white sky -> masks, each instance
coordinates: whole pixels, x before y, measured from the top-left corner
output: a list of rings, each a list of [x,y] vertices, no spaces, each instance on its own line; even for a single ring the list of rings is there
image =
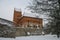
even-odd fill
[[[27,8],[28,2],[30,0],[0,0],[0,18],[2,18],[12,21],[13,19],[14,8],[19,8],[20,10],[20,7],[22,11],[25,11],[26,6]]]

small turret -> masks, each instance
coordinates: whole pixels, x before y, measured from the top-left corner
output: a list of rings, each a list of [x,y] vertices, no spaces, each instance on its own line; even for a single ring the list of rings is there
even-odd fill
[[[16,25],[18,21],[21,17],[22,15],[22,13],[21,9],[14,8],[14,10],[13,21]]]

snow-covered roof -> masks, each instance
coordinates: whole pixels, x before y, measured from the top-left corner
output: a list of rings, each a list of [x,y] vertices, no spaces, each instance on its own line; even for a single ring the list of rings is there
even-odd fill
[[[4,19],[0,18],[0,24],[11,26],[14,26],[12,21],[11,21]]]
[[[15,8],[13,9],[16,11],[21,12],[21,9]]]
[[[34,13],[24,13],[23,16],[33,17],[36,18],[40,18],[38,14]]]

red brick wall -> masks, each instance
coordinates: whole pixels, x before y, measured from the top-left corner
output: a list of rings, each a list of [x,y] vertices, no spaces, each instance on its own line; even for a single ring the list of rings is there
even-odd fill
[[[25,16],[21,19],[20,20],[18,24],[23,24],[21,25],[28,23],[26,24],[30,23],[37,24],[40,26],[43,26],[43,20],[41,19],[36,18],[26,17]]]
[[[22,15],[21,13],[23,12],[19,12],[15,10],[14,11],[13,22],[16,23],[17,23],[20,18]]]

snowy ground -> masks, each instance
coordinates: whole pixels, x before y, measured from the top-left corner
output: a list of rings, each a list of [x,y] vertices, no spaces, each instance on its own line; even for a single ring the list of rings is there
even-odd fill
[[[13,38],[4,38],[0,37],[0,40],[60,40],[60,38],[57,38],[56,35],[46,35],[42,36],[44,35],[40,35],[38,36],[25,36]]]

